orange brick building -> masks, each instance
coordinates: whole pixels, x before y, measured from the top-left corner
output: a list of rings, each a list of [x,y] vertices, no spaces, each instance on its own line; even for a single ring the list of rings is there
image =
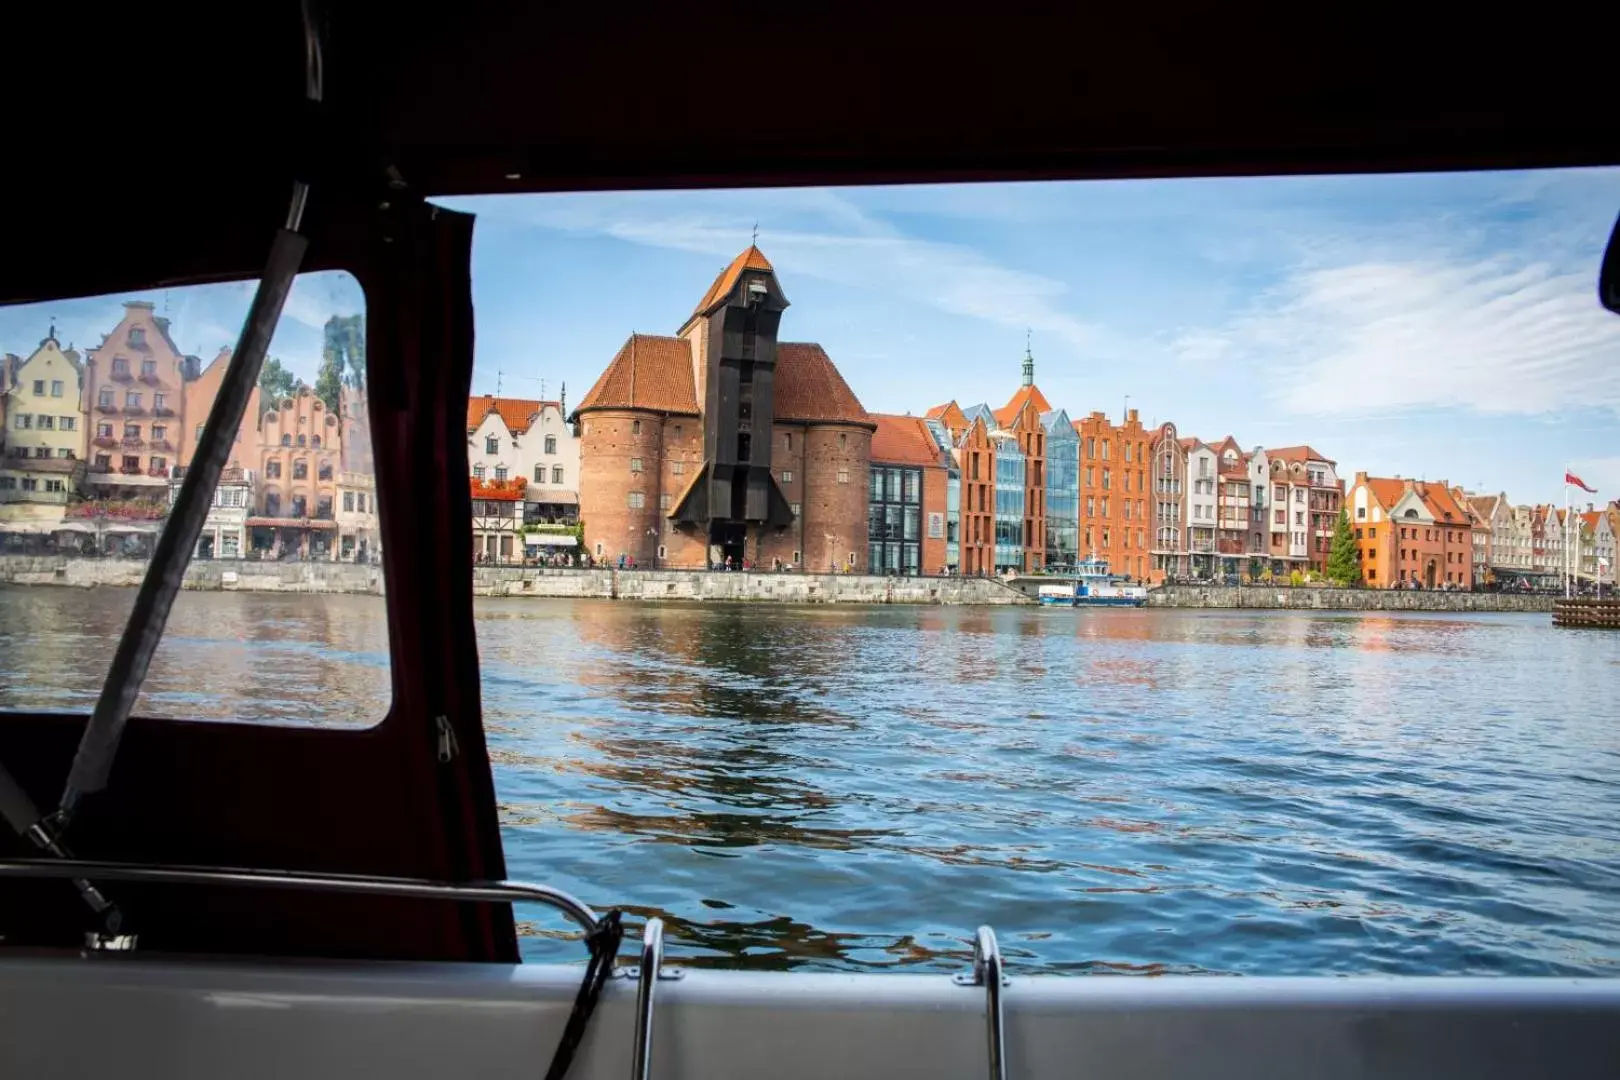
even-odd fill
[[[872,438],[868,522],[868,568],[871,573],[938,574],[947,567],[947,469],[942,452],[923,418],[885,414],[870,414],[877,427]]]
[[[1129,409],[1122,424],[1114,425],[1101,410],[1072,423],[1080,439],[1080,553],[1083,558],[1095,556],[1106,560],[1112,573],[1129,576],[1135,580],[1149,580],[1153,569],[1151,556],[1157,524],[1150,508],[1155,501],[1149,493],[1148,474],[1152,447],[1161,435],[1159,429],[1144,429],[1137,410]]]
[[[1350,518],[1357,535],[1363,582],[1370,587],[1387,588],[1472,589],[1473,582],[1472,564],[1474,544],[1472,519],[1446,483],[1396,478],[1369,477],[1364,473],[1357,473],[1347,495]]]
[[[1023,570],[1027,573],[1035,572],[1045,567],[1046,509],[1045,448],[1046,434],[1040,416],[1052,411],[1052,406],[1034,383],[1032,356],[1027,349],[1023,364],[1021,386],[1004,407],[994,412],[997,428],[1013,435],[1024,458],[1024,518],[1022,534]]]
[[[867,519],[873,421],[819,344],[778,342],[779,319],[789,303],[767,258],[752,245],[727,265],[674,337],[633,334],[571,414],[580,434],[580,513],[587,552],[605,562],[631,556],[643,567],[701,568],[724,563],[861,571],[868,565]]]

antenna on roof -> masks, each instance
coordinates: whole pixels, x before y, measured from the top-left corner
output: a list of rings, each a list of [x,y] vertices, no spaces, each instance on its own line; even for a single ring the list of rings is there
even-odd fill
[[[499,397],[502,389],[503,376],[504,372],[498,369],[497,372],[497,379],[496,396]]]
[[[757,243],[759,231],[758,221],[756,221],[753,225],[751,246],[757,247]]]

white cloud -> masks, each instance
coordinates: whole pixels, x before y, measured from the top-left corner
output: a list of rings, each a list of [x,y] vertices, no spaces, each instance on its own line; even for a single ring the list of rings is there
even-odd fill
[[[1561,266],[1504,253],[1474,258],[1380,259],[1301,267],[1224,328],[1184,331],[1173,346],[1186,361],[1259,367],[1279,406],[1294,413],[1364,415],[1425,408],[1466,408],[1482,414],[1538,414],[1583,407],[1606,408],[1620,415],[1620,320],[1600,309],[1595,299],[1595,268],[1570,259]]]
[[[1008,267],[964,246],[915,238],[868,214],[834,191],[807,189],[763,192],[657,193],[548,200],[482,200],[470,207],[487,216],[507,217],[550,228],[607,235],[628,242],[713,256],[720,267],[746,245],[756,221],[768,224],[759,242],[775,262],[801,274],[860,288],[878,289],[953,314],[1056,337],[1079,350],[1094,350],[1105,337],[1098,328],[1062,310],[1068,285],[1053,278]],[[769,223],[796,220],[809,227],[783,229]]]

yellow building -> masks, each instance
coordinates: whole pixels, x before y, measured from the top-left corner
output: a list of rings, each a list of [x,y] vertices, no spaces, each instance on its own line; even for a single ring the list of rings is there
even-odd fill
[[[0,522],[8,532],[47,532],[60,523],[70,498],[77,495],[84,478],[85,417],[82,400],[83,364],[76,350],[62,348],[52,328],[37,350],[25,359],[9,358],[3,378],[5,401],[5,455],[0,461]]]

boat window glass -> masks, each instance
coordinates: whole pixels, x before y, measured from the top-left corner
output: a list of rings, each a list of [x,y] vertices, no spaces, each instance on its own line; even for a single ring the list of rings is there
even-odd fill
[[[171,718],[342,727],[369,727],[385,715],[390,697],[389,654],[364,367],[365,296],[353,275],[332,270],[297,277],[268,352],[258,389],[235,436],[180,594],[134,710],[136,714]],[[76,421],[51,430],[7,431],[9,446],[47,447],[51,457],[0,460],[0,476],[51,480],[4,493],[0,506],[0,650],[9,676],[0,680],[0,709],[86,713],[94,706],[157,540],[192,460],[257,283],[242,280],[0,308],[0,353],[16,354],[24,372],[49,368],[70,387],[51,409]],[[282,439],[329,408],[337,417],[323,445],[335,453],[335,468],[301,469]],[[117,364],[113,351],[134,339],[143,342],[141,365]]]

